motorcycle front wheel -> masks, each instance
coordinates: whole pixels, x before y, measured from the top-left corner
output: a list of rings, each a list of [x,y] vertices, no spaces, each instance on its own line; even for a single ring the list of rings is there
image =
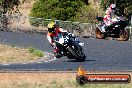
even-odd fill
[[[101,39],[105,39],[105,34],[101,32],[97,27],[95,31],[96,38]]]
[[[84,54],[84,56],[80,56],[74,51],[72,47],[68,47],[68,51],[73,55],[73,58],[74,56],[76,60],[81,62],[85,61],[86,57]]]

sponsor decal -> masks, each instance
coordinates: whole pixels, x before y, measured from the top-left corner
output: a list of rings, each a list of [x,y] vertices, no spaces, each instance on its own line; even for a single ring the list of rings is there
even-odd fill
[[[80,67],[79,67],[76,78],[76,80],[78,84],[93,83],[130,83],[131,79],[131,76],[128,74],[88,74],[85,70]]]

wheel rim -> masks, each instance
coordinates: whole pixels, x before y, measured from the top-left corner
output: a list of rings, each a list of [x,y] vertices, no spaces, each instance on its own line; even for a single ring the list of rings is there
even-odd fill
[[[120,40],[127,41],[129,37],[128,31],[127,30],[123,30],[120,34]]]
[[[101,32],[98,28],[97,28],[95,32],[96,34],[96,38],[103,39],[104,38],[104,34],[102,33]]]

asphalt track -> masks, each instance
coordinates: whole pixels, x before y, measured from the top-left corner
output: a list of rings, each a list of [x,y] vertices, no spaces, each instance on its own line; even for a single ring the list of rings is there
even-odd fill
[[[83,66],[86,70],[92,71],[96,70],[97,71],[132,71],[132,42],[126,41],[107,40],[92,39],[84,38],[78,38],[80,41],[85,43],[85,44],[83,48],[87,58],[85,62],[77,62],[74,60],[69,60],[68,58],[64,57],[61,58],[53,61],[47,62],[36,63],[22,64],[0,64],[0,70],[22,71],[29,70],[43,70],[48,71],[46,70],[59,71],[65,71],[69,70],[76,71],[79,66]],[[52,53],[53,49],[52,48],[49,44],[45,35],[28,33],[7,32],[6,32],[0,32],[0,43],[1,43],[7,44],[19,47],[23,47],[27,48],[30,47],[34,47],[43,51],[45,51],[51,53]]]

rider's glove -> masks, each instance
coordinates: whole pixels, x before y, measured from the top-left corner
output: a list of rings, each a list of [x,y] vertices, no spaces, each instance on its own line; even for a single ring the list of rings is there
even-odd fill
[[[52,43],[54,49],[56,49],[57,48],[55,43]]]
[[[50,43],[50,44],[53,48],[55,45],[55,43]]]

